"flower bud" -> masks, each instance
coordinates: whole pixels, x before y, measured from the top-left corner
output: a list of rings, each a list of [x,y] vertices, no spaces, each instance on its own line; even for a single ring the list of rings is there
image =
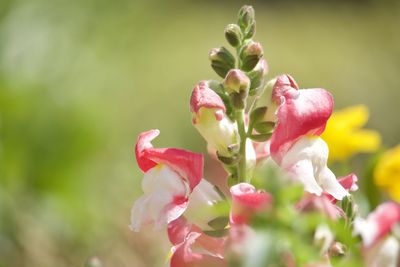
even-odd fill
[[[262,58],[263,54],[263,49],[260,43],[251,41],[245,46],[244,46],[241,52],[240,57],[242,60],[242,64],[241,69],[245,71],[249,71],[253,70],[258,63],[261,58]]]
[[[262,85],[264,77],[267,73],[268,71],[268,67],[267,62],[263,59],[261,59],[252,71],[248,74],[251,81],[250,90],[250,94],[253,95],[258,91],[256,89]]]
[[[255,23],[255,12],[252,6],[249,6],[245,5],[239,10],[238,19],[238,23],[240,27],[243,32],[247,33],[248,29]]]
[[[227,74],[223,83],[223,85],[225,89],[228,94],[236,93],[240,93],[242,91],[246,92],[249,90],[250,84],[250,80],[245,73],[238,69],[231,69]]]
[[[191,111],[193,115],[193,124],[211,147],[218,151],[218,155],[225,157],[231,157],[235,154],[232,152],[232,145],[237,144],[239,139],[236,123],[232,122],[225,113],[226,109],[222,99],[211,89],[204,85],[206,83],[201,83],[195,87],[192,93],[190,102],[191,106]]]
[[[224,47],[219,47],[221,48],[214,48],[210,51],[209,56],[210,61],[211,59],[211,66],[217,74],[223,78],[224,78],[229,70],[234,68],[235,66],[235,59],[233,55]]]
[[[235,47],[239,46],[243,37],[240,29],[238,25],[234,24],[229,24],[225,29],[225,36],[228,43],[234,47]]]
[[[245,39],[250,39],[255,35],[256,29],[256,21],[254,21],[248,28],[245,34]]]

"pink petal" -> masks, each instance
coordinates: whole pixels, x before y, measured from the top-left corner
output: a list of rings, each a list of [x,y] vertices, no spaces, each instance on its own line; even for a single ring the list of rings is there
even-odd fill
[[[387,202],[378,206],[367,218],[367,223],[372,226],[375,230],[365,234],[370,235],[368,238],[368,242],[365,242],[367,247],[373,245],[389,234],[393,227],[395,225],[400,222],[400,204],[392,202]]]
[[[199,183],[203,175],[203,155],[186,150],[174,148],[153,148],[151,141],[159,135],[159,130],[151,130],[146,132],[141,133],[138,138],[135,150],[137,163],[144,173],[158,164],[166,164],[188,181],[191,191]]]
[[[338,180],[341,185],[347,190],[350,191],[354,191],[358,190],[358,184],[357,186],[358,178],[354,173],[352,173],[346,176],[340,177],[339,176]]]
[[[298,90],[295,88],[288,87],[288,84],[292,84],[293,82],[288,81],[280,90],[276,89],[275,97],[281,96],[281,103],[277,112],[278,122],[274,132],[271,138],[271,155],[276,162],[280,163],[284,154],[286,153],[297,139],[304,135],[319,135],[324,131],[327,121],[332,113],[333,105],[333,98],[330,93],[323,89],[306,89]]]
[[[197,233],[201,234],[197,239],[196,243],[204,249],[217,256],[222,257],[224,250],[224,246],[226,239],[224,238],[217,238],[213,237],[203,234],[202,230],[198,226],[187,221],[185,217],[181,217],[176,220],[168,224],[168,237],[171,243],[176,246],[184,242],[187,236],[191,233]]]
[[[266,208],[272,201],[272,197],[269,193],[262,191],[256,191],[255,187],[249,184],[245,183],[241,183],[231,187],[230,191],[231,193],[232,199],[231,222],[239,224],[248,223],[251,217],[255,212],[260,211]]]
[[[278,76],[272,90],[272,100],[275,102],[279,103],[282,96],[284,96],[285,92],[290,89],[299,89],[299,88],[296,82],[293,78],[293,77],[287,74],[283,75]]]
[[[340,217],[344,217],[344,213],[342,209],[339,208],[339,207],[332,203],[330,199],[324,195],[320,196],[317,196],[313,194],[308,194],[308,193],[296,204],[296,208],[302,212],[320,212],[324,214],[329,218],[333,219],[334,220],[339,218]]]
[[[358,184],[357,186],[358,178],[354,173],[349,174],[349,175],[341,177],[338,178],[338,181],[343,187],[345,189],[348,191],[354,191],[358,190]],[[325,192],[324,191],[324,195],[333,203],[336,203],[337,201],[338,200],[331,195]]]
[[[193,225],[187,222],[187,220],[183,217],[181,217],[177,219],[168,224],[168,230],[167,230],[169,241],[170,239],[171,244],[176,245],[177,245],[183,242],[188,234],[193,231],[199,232],[194,229],[193,230]]]
[[[157,129],[153,129],[146,132],[143,132],[139,134],[135,148],[135,153],[137,162],[142,171],[145,172],[157,165],[157,163],[151,160],[144,156],[144,150],[153,148],[151,141],[157,137],[160,133],[161,132]]]
[[[201,108],[214,108],[219,109],[225,112],[226,109],[224,104],[222,100],[218,95],[217,93],[216,93],[206,85],[206,82],[200,82],[200,84],[195,86],[192,93],[190,101],[190,111],[193,112],[198,113]]]
[[[221,258],[208,253],[206,254],[199,253],[192,250],[192,246],[194,246],[201,234],[194,232],[189,233],[184,242],[178,245],[173,248],[173,254],[171,258],[170,265],[172,267],[205,267],[203,266],[212,267],[224,267],[228,264]]]
[[[216,238],[208,236],[202,233],[201,229],[195,225],[188,223],[185,218],[182,217],[170,223],[168,227],[168,236],[171,242],[174,246],[173,251],[173,255],[171,259],[171,267],[185,267],[206,266],[213,267],[226,266],[223,256],[225,240],[225,238]],[[200,251],[204,251],[204,253],[199,253],[192,250],[196,247],[200,248]]]

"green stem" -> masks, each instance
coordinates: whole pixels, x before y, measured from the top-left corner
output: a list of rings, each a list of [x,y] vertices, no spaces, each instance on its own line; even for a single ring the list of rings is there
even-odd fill
[[[244,121],[244,110],[236,110],[235,113],[235,118],[237,123],[239,135],[240,135],[240,147],[239,154],[240,160],[237,166],[238,170],[237,169],[239,183],[240,182],[247,182],[248,180],[246,173],[246,133]]]

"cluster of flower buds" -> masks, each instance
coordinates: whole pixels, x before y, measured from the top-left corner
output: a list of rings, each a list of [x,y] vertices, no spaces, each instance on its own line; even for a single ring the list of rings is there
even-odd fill
[[[369,266],[396,266],[392,265],[380,265],[379,257],[388,246],[399,248],[399,241],[389,235],[400,220],[400,206],[392,203],[385,204],[365,220],[360,219],[351,192],[357,190],[357,175],[351,174],[337,179],[334,173],[327,166],[329,148],[321,137],[333,109],[333,97],[328,91],[319,88],[301,89],[290,75],[281,75],[266,82],[265,77],[268,71],[262,46],[253,40],[256,27],[253,7],[243,6],[239,12],[237,24],[229,24],[225,29],[225,38],[237,53],[232,53],[225,47],[212,49],[209,55],[211,66],[223,80],[205,80],[198,83],[193,89],[190,100],[190,110],[192,114],[192,123],[207,143],[209,152],[221,163],[228,175],[228,180],[222,177],[226,184],[218,187],[203,178],[203,155],[178,148],[154,148],[150,142],[159,135],[158,129],[139,134],[135,150],[137,163],[144,174],[142,185],[144,195],[137,200],[132,208],[131,229],[137,232],[146,225],[153,225],[157,229],[167,228],[168,236],[172,244],[170,263],[171,267],[202,266],[225,266],[241,257],[246,242],[255,236],[251,226],[254,217],[260,214],[272,214],[271,218],[279,219],[276,203],[281,203],[282,199],[275,199],[273,190],[268,188],[257,189],[252,183],[255,168],[268,161],[273,162],[282,174],[282,183],[299,184],[304,190],[300,199],[290,204],[297,214],[316,212],[323,215],[331,221],[345,221],[346,228],[355,235],[361,235],[365,252],[375,247],[376,257]],[[329,256],[345,254],[345,244],[337,241],[326,224],[319,224],[315,230],[315,240],[321,247],[321,263],[306,266],[330,266]],[[282,253],[288,267],[295,258],[289,250]],[[228,214],[220,214],[218,207],[221,203],[230,204]],[[268,106],[257,106],[257,100],[262,97],[267,98]],[[388,256],[390,262],[396,260],[392,253]],[[264,91],[269,92],[267,96],[263,95]]]

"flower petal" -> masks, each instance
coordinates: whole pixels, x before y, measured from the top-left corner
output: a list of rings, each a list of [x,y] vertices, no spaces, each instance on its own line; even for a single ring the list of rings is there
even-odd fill
[[[216,93],[206,85],[206,82],[200,82],[199,85],[196,85],[193,90],[190,101],[190,111],[193,112],[197,113],[199,112],[201,108],[212,108],[219,109],[225,112],[226,110],[225,106],[222,100],[218,95],[217,93]]]
[[[278,120],[276,128],[271,138],[271,155],[279,164],[282,159],[284,153],[295,143],[297,139],[304,135],[320,135],[323,131],[325,129],[326,123],[332,112],[333,106],[333,97],[329,92],[323,89],[305,89],[299,90],[287,86],[283,86],[284,90],[280,88],[279,95],[277,92],[275,97],[280,96],[281,98],[281,104],[278,109],[277,114]]]
[[[354,225],[357,233],[360,233],[363,239],[365,247],[368,248],[372,246],[378,242],[386,236],[392,229],[394,225],[400,222],[400,204],[393,202],[387,202],[378,206],[373,212],[369,214],[366,220],[359,218],[355,220]]]
[[[199,183],[203,175],[203,166],[204,162],[201,154],[196,153],[186,150],[174,148],[153,148],[151,141],[159,135],[159,130],[150,130],[139,135],[135,149],[137,162],[142,171],[146,172],[158,164],[165,164],[171,168],[188,181],[191,191]]]
[[[248,223],[252,214],[265,208],[270,204],[272,200],[272,196],[268,193],[263,191],[257,191],[253,185],[246,183],[240,183],[231,187],[230,191],[232,198],[232,208],[230,216],[231,223],[239,224]]]
[[[130,228],[135,231],[139,231],[142,226],[149,224],[154,224],[155,228],[159,229],[183,214],[188,204],[188,200],[189,188],[187,182],[180,177],[176,172],[166,165],[159,167],[153,168],[146,172],[142,181],[142,188],[145,194],[135,201],[134,205],[131,212],[131,223]]]
[[[303,183],[306,191],[319,195],[324,191],[328,193],[337,199],[342,199],[348,193],[336,179],[335,175],[332,172],[327,166],[327,162],[329,151],[327,145],[321,138],[312,136],[303,136],[296,142],[293,145],[286,153],[280,165],[285,170],[295,179]]]
[[[172,248],[173,253],[170,266],[174,267],[199,266],[213,266],[217,267],[222,266],[227,266],[223,259],[225,238],[216,238],[205,235],[198,226],[188,222],[185,218],[181,217],[180,218],[172,222],[168,225],[168,235],[170,242],[175,246]],[[198,247],[200,252],[193,251]]]

